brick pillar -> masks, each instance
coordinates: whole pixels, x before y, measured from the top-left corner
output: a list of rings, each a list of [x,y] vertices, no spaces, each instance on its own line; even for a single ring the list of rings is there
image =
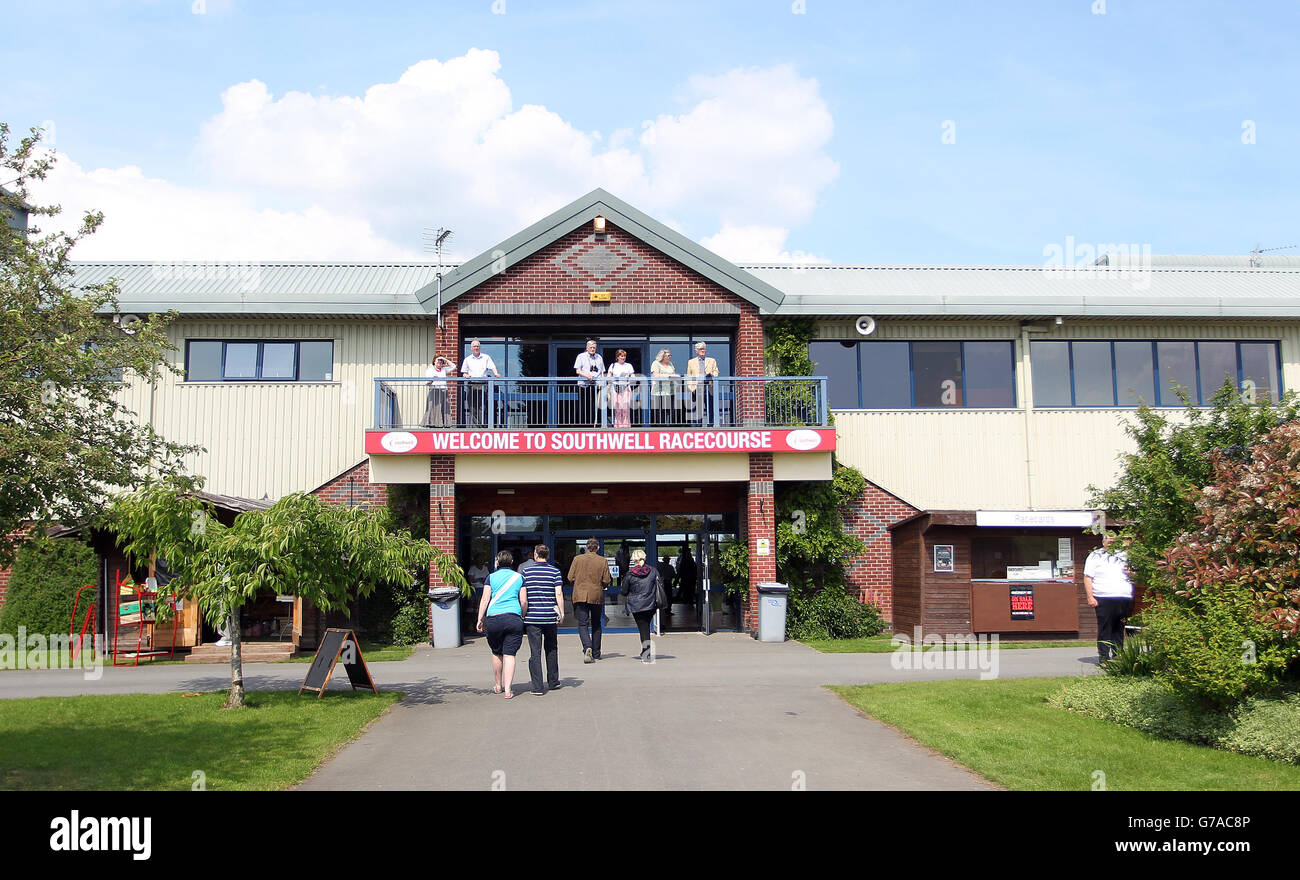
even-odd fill
[[[454,455],[432,455],[430,474],[429,542],[437,549],[454,554],[456,550],[456,508]],[[445,586],[435,566],[431,566],[429,573],[430,589]],[[428,621],[430,639],[432,639],[432,607],[431,603]]]
[[[747,508],[747,534],[749,557],[749,602],[744,611],[742,624],[745,631],[755,633],[758,627],[758,583],[776,580],[775,506],[772,453],[751,453],[749,461],[750,476],[748,485]],[[758,555],[758,542],[762,538],[768,542],[768,556]]]
[[[462,360],[457,303],[444,304],[442,312],[443,326],[435,330],[435,352],[431,354],[429,360],[432,361],[434,355],[443,355],[453,360],[458,370]],[[448,405],[453,424],[459,424],[460,402],[460,383],[452,382],[448,384]]]

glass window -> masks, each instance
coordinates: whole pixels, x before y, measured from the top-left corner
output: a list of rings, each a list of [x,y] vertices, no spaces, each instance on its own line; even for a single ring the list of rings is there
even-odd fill
[[[1031,368],[1033,380],[1033,405],[1037,407],[1067,407],[1072,405],[1069,364],[1069,344],[1065,342],[1046,341],[1042,342],[1035,341],[1030,343]]]
[[[296,343],[291,343],[263,343],[261,379],[294,379],[296,371]]]
[[[856,408],[860,406],[859,391],[859,378],[857,358],[858,344],[828,341],[810,343],[809,353],[814,362],[814,375],[828,376],[829,407],[834,408]],[[864,365],[863,377],[870,376]],[[868,379],[862,383],[867,384],[872,380]],[[904,392],[906,395],[906,382],[904,382]]]
[[[1013,357],[1011,342],[963,342],[966,405],[973,407],[1013,407],[1015,402]]]
[[[1242,380],[1243,391],[1253,389],[1255,400],[1270,400],[1276,403],[1279,399],[1278,378],[1278,358],[1277,345],[1273,343],[1242,343],[1240,347],[1241,352]]]
[[[1238,383],[1236,344],[1231,342],[1198,342],[1197,347],[1198,363],[1200,379],[1200,400],[1202,404],[1208,404],[1226,381],[1236,390]]]
[[[1170,342],[1162,341],[1156,343],[1160,388],[1160,404],[1164,406],[1179,406],[1183,403],[1175,389],[1184,388],[1194,405],[1197,401],[1197,379],[1195,353],[1195,342]]]
[[[1071,343],[1074,387],[1075,406],[1113,406],[1115,402],[1110,342],[1075,342]]]
[[[257,375],[257,369],[258,351],[261,346],[257,343],[226,343],[223,378],[227,379],[255,379]]]
[[[299,367],[298,378],[303,381],[333,381],[333,341],[304,341],[299,344]]]
[[[861,362],[862,406],[869,408],[909,408],[911,404],[911,381],[909,373],[909,344],[905,342],[872,342],[859,345]]]
[[[1054,535],[1021,535],[1017,536],[977,536],[972,539],[971,548],[972,579],[1006,579],[1008,566],[1040,566],[1048,573],[1058,561],[1059,537]],[[1054,576],[1052,571],[1046,578]],[[1046,561],[1052,565],[1043,566]]]
[[[915,407],[941,407],[962,406],[961,344],[957,342],[912,342],[913,382]]]
[[[1117,396],[1119,406],[1136,406],[1140,403],[1154,404],[1156,400],[1154,392],[1154,368],[1151,342],[1114,342],[1114,352]]]
[[[222,351],[223,343],[219,341],[191,341],[188,346],[187,381],[218,381],[222,379]]]

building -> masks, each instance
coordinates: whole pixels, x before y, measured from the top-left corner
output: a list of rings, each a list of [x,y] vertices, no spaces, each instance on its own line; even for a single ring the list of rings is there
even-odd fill
[[[188,464],[212,492],[248,499],[310,490],[335,503],[379,504],[394,484],[429,486],[430,541],[470,563],[546,541],[562,565],[594,534],[611,560],[637,546],[658,557],[689,552],[719,594],[717,554],[732,541],[749,546],[751,586],[774,578],[774,488],[785,481],[829,479],[833,453],[871,481],[846,518],[869,549],[849,569],[853,587],[905,630],[1092,633],[1081,591],[1088,485],[1108,485],[1125,442],[1121,418],[1140,400],[1178,406],[1171,382],[1202,402],[1227,378],[1246,394],[1273,397],[1300,384],[1300,258],[1130,256],[1050,266],[736,266],[609,194],[597,189],[463,264],[439,271],[428,264],[78,264],[77,284],[120,279],[122,313],[180,312],[172,332],[177,372],[152,387],[129,379],[122,389],[134,410],[170,439],[205,446]],[[764,327],[783,316],[814,319],[816,378],[772,377],[764,359]],[[502,378],[433,380],[425,374],[435,354],[462,360],[476,338]],[[622,348],[637,377],[586,387],[573,367],[590,338],[608,365]],[[719,365],[719,378],[690,379],[686,366],[701,341]],[[654,384],[649,363],[665,348],[681,379]],[[1008,596],[1028,588],[1031,618],[1013,615]],[[702,626],[699,605],[679,609],[678,626]],[[757,592],[738,622],[747,631],[756,625]],[[1045,616],[1032,625],[1035,600]]]

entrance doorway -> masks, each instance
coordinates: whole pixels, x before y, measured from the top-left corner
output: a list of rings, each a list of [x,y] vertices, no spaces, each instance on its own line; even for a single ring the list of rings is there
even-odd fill
[[[462,516],[459,561],[466,572],[475,560],[487,560],[490,568],[500,550],[510,550],[516,569],[540,542],[550,547],[552,560],[565,576],[574,558],[585,551],[587,540],[595,537],[611,571],[612,584],[605,601],[606,628],[612,632],[636,632],[634,620],[622,613],[622,595],[615,589],[626,573],[632,550],[644,550],[648,563],[659,568],[672,597],[671,614],[660,614],[660,625],[668,632],[739,630],[739,618],[727,595],[727,579],[719,563],[721,553],[738,539],[738,517],[734,514],[603,514],[581,515],[555,514],[493,518],[488,516]],[[571,596],[573,584],[565,578],[565,617],[561,627],[575,627]],[[477,597],[471,610],[476,613]]]

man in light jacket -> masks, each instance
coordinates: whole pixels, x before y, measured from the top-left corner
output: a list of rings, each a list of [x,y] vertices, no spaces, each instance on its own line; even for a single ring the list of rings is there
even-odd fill
[[[612,582],[607,561],[599,552],[600,542],[594,537],[587,540],[585,552],[572,560],[567,577],[573,584],[572,600],[579,634],[583,648],[584,663],[590,663],[601,658],[602,615],[604,600],[604,588]]]
[[[686,389],[692,396],[692,420],[701,425],[711,424],[713,420],[712,384],[709,380],[720,375],[716,359],[707,356],[707,346],[703,341],[696,344],[696,357],[688,362],[686,372]]]

